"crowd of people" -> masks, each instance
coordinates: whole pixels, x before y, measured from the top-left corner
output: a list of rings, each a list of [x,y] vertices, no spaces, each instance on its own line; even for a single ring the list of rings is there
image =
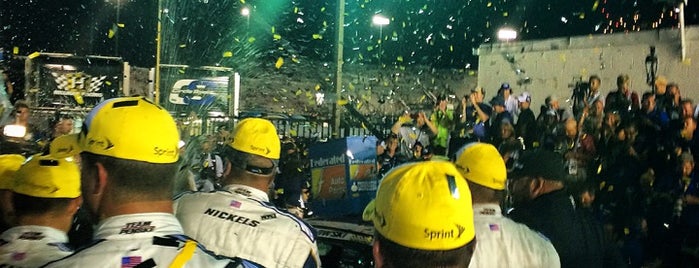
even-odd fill
[[[529,106],[532,96],[526,92],[516,95],[506,82],[488,104],[484,103],[486,91],[476,87],[451,110],[448,97],[438,97],[433,112],[406,113],[398,118],[387,138],[377,143],[377,169],[381,179],[376,196],[361,216],[375,227],[373,254],[375,267],[693,267],[699,259],[699,181],[695,176],[696,114],[691,100],[681,98],[678,86],[658,76],[653,90],[639,95],[630,90],[629,76],[619,75],[616,90],[604,97],[599,90],[603,81],[592,75],[582,97],[569,112],[561,106],[556,96],[548,96],[537,117]],[[79,134],[61,133],[70,118],[56,117],[55,130],[43,152],[26,158],[18,155],[0,155],[0,194],[3,229],[0,238],[0,266],[31,267],[321,267],[321,258],[314,227],[302,220],[311,212],[304,206],[309,197],[309,177],[304,151],[290,138],[283,138],[269,120],[254,118],[240,120],[234,128],[218,127],[215,134],[193,138],[183,147],[177,123],[167,111],[143,97],[125,97],[106,100],[87,113]]]
[[[476,141],[493,144],[505,162],[507,171],[511,173],[518,168],[520,158],[526,151],[539,150],[551,152],[561,158],[565,173],[559,177],[568,193],[574,198],[576,207],[588,211],[604,228],[604,237],[619,248],[622,258],[632,267],[661,264],[675,267],[681,264],[696,263],[699,256],[699,201],[699,180],[696,176],[695,162],[699,156],[699,138],[696,134],[697,110],[692,100],[682,97],[678,84],[670,82],[663,76],[656,77],[652,90],[640,94],[632,90],[629,76],[623,74],[616,77],[616,90],[612,90],[605,96],[600,90],[603,84],[599,76],[592,75],[586,83],[581,82],[578,95],[571,98],[572,107],[566,109],[557,96],[547,96],[537,116],[530,105],[533,96],[526,91],[516,96],[508,83],[503,84],[487,105],[484,101],[486,91],[478,86],[462,99],[453,110],[448,109],[443,97],[439,97],[431,114],[420,112],[413,116],[407,113],[398,118],[386,140],[380,142],[377,168],[384,174],[402,163],[439,158],[455,161],[459,149],[465,144]],[[513,200],[509,197],[502,203],[505,209],[513,209]]]

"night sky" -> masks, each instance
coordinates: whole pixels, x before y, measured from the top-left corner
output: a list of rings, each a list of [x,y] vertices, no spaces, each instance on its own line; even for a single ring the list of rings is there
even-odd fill
[[[477,68],[477,57],[473,56],[473,50],[483,43],[496,42],[496,31],[505,25],[519,31],[519,40],[539,39],[575,35],[600,34],[677,27],[678,20],[672,4],[655,0],[411,0],[346,0],[345,35],[345,63],[382,64],[388,66],[426,65],[441,68]],[[285,64],[309,60],[333,64],[334,58],[336,1],[237,0],[163,0],[163,63],[195,65],[216,65],[241,69],[251,69],[261,65],[276,65],[281,57]],[[22,56],[37,51],[98,55],[121,56],[135,66],[152,67],[155,63],[157,0],[0,0],[0,45],[7,53],[17,49]],[[688,25],[697,23],[697,4],[690,1],[685,18]],[[382,27],[372,25],[371,20],[376,13],[390,18],[390,24]],[[251,10],[249,18],[240,14],[245,6]]]

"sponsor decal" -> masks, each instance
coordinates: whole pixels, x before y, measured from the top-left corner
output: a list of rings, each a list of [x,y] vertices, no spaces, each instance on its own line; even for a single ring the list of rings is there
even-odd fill
[[[265,147],[258,147],[254,145],[250,145],[250,150],[254,151],[259,152],[265,155],[269,154],[272,151],[269,148]]]
[[[484,215],[494,215],[496,214],[496,210],[491,208],[485,208],[480,211],[479,210],[479,214]]]
[[[275,214],[269,214],[267,215],[263,215],[261,216],[261,220],[267,220],[276,219],[277,217],[277,215]]]
[[[143,222],[134,222],[128,223],[123,227],[119,233],[120,234],[135,234],[139,233],[152,232],[156,227],[151,225],[152,221],[147,221]]]
[[[159,156],[173,156],[177,155],[177,149],[175,148],[166,148],[154,147],[153,151],[154,155]]]
[[[121,262],[121,267],[124,268],[130,268],[135,267],[142,262],[142,257],[140,256],[125,256],[127,257],[122,257]]]
[[[489,229],[492,231],[497,232],[501,229],[499,229],[499,225],[495,224],[489,224]]]
[[[22,233],[18,238],[18,239],[23,240],[40,240],[46,237],[40,232],[24,232],[26,233]]]
[[[458,224],[455,224],[455,229],[432,230],[428,228],[424,228],[424,237],[430,241],[434,240],[451,239],[458,239],[462,235],[466,228]]]
[[[245,196],[251,196],[251,192],[249,190],[241,188],[238,188],[234,189],[234,192]]]
[[[257,227],[260,223],[260,221],[250,219],[246,217],[236,215],[231,213],[210,208],[206,208],[208,209],[203,213],[206,215],[232,222],[247,225],[251,227]]]

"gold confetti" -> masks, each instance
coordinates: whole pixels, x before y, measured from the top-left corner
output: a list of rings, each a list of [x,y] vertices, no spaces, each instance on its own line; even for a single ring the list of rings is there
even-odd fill
[[[399,62],[403,62],[403,57],[401,56],[397,56],[397,59],[395,59]]]
[[[275,97],[273,97],[273,100],[274,102],[278,102],[279,100]]]
[[[280,40],[282,38],[281,35],[277,34],[274,34],[273,37],[274,40]]]
[[[275,34],[273,33],[275,33],[275,28],[273,25],[271,28],[271,33]]]
[[[322,35],[318,34],[314,34],[312,35],[313,39],[317,40],[322,39],[323,39]]]
[[[508,17],[509,15],[509,13],[507,12],[503,12],[503,17]]]
[[[426,95],[422,95],[422,96],[419,101],[420,102],[424,101],[426,97]]]
[[[598,0],[594,2],[591,10],[594,11],[596,11],[599,5],[599,0]]]
[[[120,28],[124,28],[125,26],[125,24],[123,23],[117,23],[117,26]]]
[[[450,48],[450,52],[453,52],[454,50],[453,44],[452,46],[451,44],[449,50]]]
[[[298,7],[294,7],[294,14],[297,14],[299,10]]]
[[[245,4],[245,0],[241,0],[239,1],[243,4]]]
[[[229,58],[233,56],[233,52],[231,51],[227,51],[223,52],[223,53],[222,57],[227,58]]]
[[[297,57],[292,57],[292,62],[297,63],[301,62],[300,61]]]
[[[15,54],[15,55],[19,54],[19,47],[15,47],[17,46],[13,47],[13,54]]]
[[[281,68],[284,63],[284,61],[282,57],[279,57],[276,62],[275,65],[276,68],[279,69]]]
[[[248,40],[249,43],[252,43],[256,41],[257,40],[253,37],[249,37]]]
[[[42,54],[39,52],[34,52],[28,55],[28,57],[29,59],[33,59],[38,57]]]
[[[179,48],[184,48],[188,45],[184,44],[181,44],[180,43]]]
[[[85,103],[84,102],[83,96],[79,93],[75,93],[73,96],[77,103],[81,105]]]
[[[476,74],[477,73],[473,70],[470,70],[468,73],[469,76],[475,76]]]
[[[105,84],[109,86],[110,85],[112,85],[112,82],[110,81],[106,81]]]
[[[357,105],[356,109],[360,109],[362,107],[363,103],[361,102]]]
[[[289,132],[290,136],[297,136],[297,131],[294,129],[290,129]]]
[[[325,7],[321,7],[320,12],[324,12],[326,8]]]
[[[492,2],[488,2],[486,6],[489,7],[493,6],[492,5]]]
[[[582,20],[583,19],[585,19],[585,13],[583,12],[584,13],[580,13],[578,17],[578,18]]]
[[[314,88],[316,91],[320,90],[321,88],[320,84],[316,84]]]
[[[112,39],[115,35],[116,34],[114,30],[113,29],[109,29],[108,36],[109,39]]]
[[[337,101],[337,105],[343,106],[347,104],[348,102],[347,100],[341,99]]]
[[[298,89],[295,93],[296,96],[302,95],[300,94],[303,94],[303,91],[299,89],[299,91]]]

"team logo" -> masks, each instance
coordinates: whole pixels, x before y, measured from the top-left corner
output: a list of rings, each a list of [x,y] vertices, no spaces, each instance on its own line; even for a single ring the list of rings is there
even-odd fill
[[[102,93],[100,93],[100,88],[103,86],[107,76],[94,76],[81,72],[66,73],[60,74],[55,72],[51,74],[54,78],[58,90],[54,91],[54,95],[74,95],[75,93],[79,93],[84,96],[89,97],[102,97]]]

